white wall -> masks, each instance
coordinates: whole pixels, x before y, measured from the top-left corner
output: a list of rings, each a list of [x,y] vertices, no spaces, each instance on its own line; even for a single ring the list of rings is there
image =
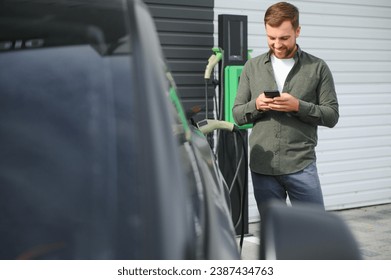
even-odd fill
[[[332,210],[387,203],[391,202],[391,0],[347,0],[299,1],[289,1],[300,9],[301,36],[297,40],[302,49],[325,60],[333,72],[340,105],[340,121],[334,129],[319,127],[319,143],[317,149],[318,167],[327,209]],[[267,51],[263,19],[265,10],[277,1],[245,0],[215,0],[215,45],[217,46],[218,14],[227,14],[248,15],[248,39],[249,49],[253,49],[253,57]],[[250,221],[258,218],[255,202],[251,191],[249,210]],[[253,189],[250,181],[249,189]]]

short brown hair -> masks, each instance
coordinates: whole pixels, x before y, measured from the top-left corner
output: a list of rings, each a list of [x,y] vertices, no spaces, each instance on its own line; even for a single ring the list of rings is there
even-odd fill
[[[299,11],[297,7],[289,3],[285,2],[279,2],[269,7],[265,13],[264,20],[264,24],[266,25],[267,24],[273,27],[279,27],[284,21],[289,20],[295,30],[299,27]]]

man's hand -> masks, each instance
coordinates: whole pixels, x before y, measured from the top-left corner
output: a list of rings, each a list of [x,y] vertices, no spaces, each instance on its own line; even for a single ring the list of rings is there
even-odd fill
[[[261,93],[256,100],[256,109],[259,111],[267,111],[271,109],[268,105],[274,101],[273,98],[267,98],[264,93]]]
[[[299,108],[299,100],[295,97],[288,93],[282,93],[280,97],[278,97],[271,99],[273,101],[267,103],[270,110],[272,110],[284,112],[298,112]]]

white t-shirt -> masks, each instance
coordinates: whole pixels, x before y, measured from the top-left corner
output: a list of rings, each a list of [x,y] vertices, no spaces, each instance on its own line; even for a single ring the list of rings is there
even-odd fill
[[[278,89],[282,94],[282,92],[286,78],[290,71],[293,67],[295,62],[293,58],[285,59],[281,59],[277,58],[273,55],[271,55],[271,59],[275,78],[275,79],[277,83]]]

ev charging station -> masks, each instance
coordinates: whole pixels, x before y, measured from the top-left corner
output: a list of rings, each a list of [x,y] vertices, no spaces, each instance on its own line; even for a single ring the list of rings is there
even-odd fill
[[[219,80],[212,83],[219,85],[217,95],[219,105],[216,104],[217,120],[204,119],[204,121],[198,122],[198,126],[205,135],[217,129],[216,152],[219,167],[227,185],[230,194],[232,218],[235,228],[236,234],[248,234],[248,139],[248,135],[247,131],[252,125],[237,126],[233,118],[232,111],[239,83],[241,73],[249,55],[247,39],[247,16],[235,15],[219,15],[218,18],[218,47],[213,48],[213,53],[208,60],[204,76],[206,83],[210,80],[211,74],[215,66],[218,64]]]
[[[236,233],[243,235],[248,233],[248,162],[247,155],[248,151],[247,130],[252,125],[248,125],[239,127],[235,125],[232,113],[232,109],[237,92],[240,76],[244,65],[248,59],[247,26],[247,16],[231,15],[218,15],[218,21],[219,27],[218,40],[219,46],[213,49],[214,53],[209,58],[204,77],[207,85],[214,67],[219,64],[219,81],[213,83],[220,86],[217,94],[220,106],[216,106],[217,116],[217,120],[205,120],[198,123],[200,130],[206,134],[216,129],[218,130],[217,137],[216,153],[220,169],[228,188],[230,194],[232,218],[235,228]]]
[[[232,110],[237,92],[240,76],[244,65],[248,58],[248,47],[247,16],[222,14],[218,16],[218,41],[219,47],[223,54],[219,66],[220,79],[219,98],[224,109],[220,108],[222,119],[231,123],[235,123],[232,115]],[[221,131],[218,140],[218,148],[217,154],[220,169],[230,189],[232,216],[236,233],[248,233],[248,163],[247,156],[248,136],[247,129],[251,127],[250,125],[240,127],[239,133],[229,133],[225,131]],[[237,134],[241,134],[239,138]]]

